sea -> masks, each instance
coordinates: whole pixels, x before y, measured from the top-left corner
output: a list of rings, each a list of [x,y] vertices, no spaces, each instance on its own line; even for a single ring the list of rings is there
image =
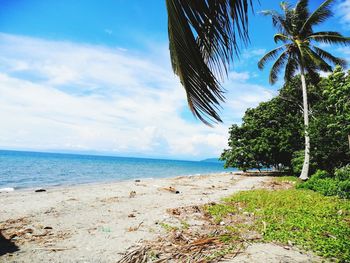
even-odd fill
[[[222,162],[174,160],[122,157],[106,156],[71,154],[32,152],[0,150],[0,189],[7,189],[14,190],[26,188],[38,188],[82,184],[112,182],[148,178],[162,178],[179,176],[200,175],[214,173],[221,173],[233,171],[236,169],[224,169]]]

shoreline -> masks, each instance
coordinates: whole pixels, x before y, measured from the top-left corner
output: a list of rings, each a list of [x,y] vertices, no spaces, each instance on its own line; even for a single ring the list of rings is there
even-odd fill
[[[143,179],[139,182],[127,181],[105,184],[99,184],[81,185],[69,187],[56,187],[45,192],[36,193],[28,190],[0,194],[0,229],[6,230],[2,233],[5,238],[15,235],[15,239],[11,241],[18,247],[18,251],[0,257],[5,262],[46,262],[50,261],[57,262],[115,262],[126,249],[142,240],[152,239],[166,232],[162,225],[174,224],[173,218],[166,211],[173,208],[217,202],[222,198],[239,191],[253,189],[269,179],[269,177],[248,177],[231,174],[211,174],[196,176],[181,176],[159,179]],[[59,247],[60,251],[55,251],[51,249]],[[180,192],[171,191],[171,187]]]
[[[145,181],[152,180],[174,179],[178,178],[195,177],[207,176],[222,175],[242,175],[242,171],[236,170],[238,171],[224,172],[218,173],[218,172],[198,174],[181,175],[160,177],[137,177],[130,179],[122,179],[118,180],[102,181],[86,182],[70,184],[50,185],[39,185],[36,187],[21,187],[17,188],[8,186],[0,187],[0,197],[2,194],[6,194],[16,192],[16,193],[21,192],[34,191],[39,188],[42,189],[49,190],[65,188],[71,188],[83,186],[96,185],[105,186],[103,185],[116,184],[126,182],[135,182],[135,180]],[[1,191],[1,190],[5,189],[14,189],[10,191]]]

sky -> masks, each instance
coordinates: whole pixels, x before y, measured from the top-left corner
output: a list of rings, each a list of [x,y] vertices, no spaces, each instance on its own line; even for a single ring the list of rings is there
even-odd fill
[[[273,97],[283,84],[282,80],[273,86],[268,84],[268,70],[258,71],[257,62],[265,52],[276,47],[272,37],[275,33],[270,18],[262,16],[258,11],[279,8],[279,1],[260,0],[260,4],[255,4],[255,14],[250,13],[250,45],[242,48],[240,57],[236,58],[223,85],[226,90],[226,101],[221,110],[221,116],[224,122],[211,128],[193,117],[187,106],[185,92],[171,69],[168,46],[165,0],[144,1],[140,0],[0,0],[0,149],[82,153],[174,159],[200,160],[211,157],[218,157],[227,144],[229,127],[234,123],[240,124],[245,110]],[[342,32],[345,36],[350,36],[350,0],[339,0],[333,5],[335,16],[319,28]],[[339,56],[350,58],[350,48],[322,46]],[[311,0],[311,10],[323,1]]]

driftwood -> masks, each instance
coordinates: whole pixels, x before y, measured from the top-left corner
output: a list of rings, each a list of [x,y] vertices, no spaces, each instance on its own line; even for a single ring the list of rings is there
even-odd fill
[[[73,249],[71,248],[55,247],[47,247],[45,248],[35,248],[32,250],[40,250],[55,251],[61,251]]]
[[[179,194],[180,192],[173,187],[172,186],[168,187],[160,188],[163,190],[168,191],[172,193]]]

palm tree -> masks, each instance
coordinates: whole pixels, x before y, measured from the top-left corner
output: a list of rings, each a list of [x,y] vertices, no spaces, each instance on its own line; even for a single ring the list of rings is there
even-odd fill
[[[242,40],[241,43],[245,44],[249,41],[248,36],[248,9],[252,4],[252,0],[166,0],[168,16],[168,26],[169,44],[172,66],[174,71],[178,76],[186,92],[189,106],[193,114],[206,124],[210,124],[222,121],[218,113],[220,102],[224,101],[223,89],[220,82],[226,75],[234,56],[239,54],[239,47],[238,39]]]
[[[263,14],[268,15],[272,17],[273,26],[280,32],[274,35],[274,39],[275,43],[282,42],[282,45],[272,50],[262,57],[258,64],[259,69],[263,69],[267,62],[271,60],[276,59],[270,71],[269,80],[272,85],[277,81],[279,72],[284,68],[284,77],[285,81],[289,81],[296,73],[300,72],[303,100],[303,110],[305,133],[305,153],[304,162],[300,178],[304,180],[308,179],[308,175],[310,158],[310,138],[308,132],[309,121],[308,110],[307,87],[305,77],[307,73],[312,81],[318,78],[317,71],[332,71],[332,65],[346,66],[345,60],[334,56],[323,49],[315,45],[316,42],[328,44],[339,44],[346,45],[350,43],[350,39],[343,36],[339,33],[330,31],[314,32],[313,27],[323,22],[327,19],[332,16],[331,6],[332,0],[328,0],[322,3],[314,12],[310,13],[308,9],[308,0],[300,0],[293,9],[286,1],[281,3],[282,14],[272,10],[264,11]]]

